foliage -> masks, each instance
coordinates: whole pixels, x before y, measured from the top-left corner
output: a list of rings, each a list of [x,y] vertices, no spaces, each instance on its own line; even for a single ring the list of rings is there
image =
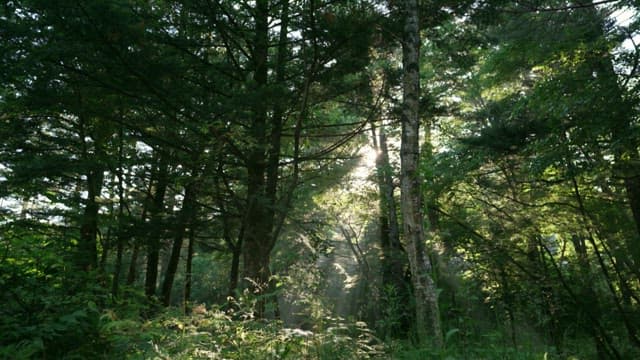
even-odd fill
[[[104,289],[91,280],[95,274],[73,273],[68,271],[64,262],[66,250],[52,233],[37,234],[31,232],[43,226],[32,222],[28,232],[16,226],[4,226],[3,245],[6,249],[12,249],[11,253],[0,262],[0,282],[3,290],[2,301],[3,305],[0,311],[0,331],[4,334],[0,343],[0,358],[34,358],[46,355],[54,357],[83,358],[102,346],[97,324],[100,316],[99,304],[104,304],[108,298]]]
[[[384,219],[381,188],[390,189],[384,202],[397,199],[401,78],[402,2],[331,0],[184,1],[92,0],[75,1],[15,0],[0,5],[0,305],[0,358],[189,358],[272,359],[392,358],[491,359],[637,358],[640,354],[640,101],[639,5],[637,1],[418,1],[423,49],[418,67],[423,87],[419,97],[422,137],[419,166],[427,240],[437,290],[444,341],[442,350],[413,345],[415,304],[407,301],[410,290],[384,283]],[[388,135],[389,159],[375,178],[373,152],[362,158],[369,133]],[[405,258],[393,275],[408,282],[406,247],[399,239],[397,252]]]
[[[357,359],[371,358],[382,355],[383,348],[364,325],[359,323],[351,324],[335,320],[325,331],[317,332],[285,328],[279,322],[258,320],[243,311],[228,313],[215,309],[206,309],[204,305],[200,305],[192,316],[180,315],[174,312],[165,312],[148,321],[135,321],[128,318],[119,319],[113,311],[101,316],[100,333],[112,347],[112,352],[107,356],[120,358],[139,359],[154,357],[176,359],[295,359],[299,358],[318,359],[348,358]]]

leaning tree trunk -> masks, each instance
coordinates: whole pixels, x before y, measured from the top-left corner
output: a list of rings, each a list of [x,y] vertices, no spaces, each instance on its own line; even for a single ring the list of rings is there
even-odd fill
[[[404,16],[405,20],[402,45],[403,51],[403,88],[401,158],[401,209],[403,217],[403,229],[412,277],[416,306],[416,325],[418,340],[422,343],[429,343],[438,348],[442,347],[443,342],[440,322],[436,288],[430,274],[431,270],[431,264],[429,259],[425,254],[425,235],[422,212],[421,177],[418,171],[419,157],[419,102],[420,90],[419,67],[419,49],[420,45],[417,0],[404,0]]]

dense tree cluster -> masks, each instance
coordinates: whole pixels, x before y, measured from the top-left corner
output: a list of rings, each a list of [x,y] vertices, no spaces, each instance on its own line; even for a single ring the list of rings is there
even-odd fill
[[[322,357],[341,351],[345,358],[411,356],[482,358],[533,356],[625,359],[640,356],[640,168],[638,4],[632,1],[270,0],[84,0],[80,1],[12,0],[0,6],[0,307],[0,357],[36,358],[158,356],[181,358]],[[375,153],[375,162],[367,163],[367,151]],[[184,315],[170,317],[172,307]],[[171,338],[178,328],[183,340]]]

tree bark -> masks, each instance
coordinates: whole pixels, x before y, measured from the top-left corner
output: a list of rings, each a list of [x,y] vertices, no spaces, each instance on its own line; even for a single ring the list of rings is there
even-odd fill
[[[175,231],[171,252],[165,273],[164,281],[162,285],[161,294],[162,302],[164,306],[169,306],[171,302],[171,294],[175,277],[180,259],[180,255],[186,230],[195,215],[195,208],[196,188],[194,183],[191,183],[186,186],[182,207],[180,211],[177,225]]]
[[[140,249],[143,244],[144,239],[144,235],[140,235],[140,232],[137,232],[134,238],[133,247],[129,265],[126,284],[130,286],[134,285],[137,279],[138,273],[138,260],[140,253]],[[138,228],[144,229],[146,226],[147,217],[153,202],[153,190],[155,185],[157,174],[157,169],[153,168],[150,174],[150,179],[148,187],[146,190],[146,198],[143,202],[139,225]]]
[[[137,276],[137,266],[139,251],[140,246],[137,240],[136,240],[133,248],[130,260],[128,271],[126,285],[132,286],[136,282]]]
[[[81,224],[78,260],[81,269],[88,271],[97,269],[98,261],[97,247],[98,225],[98,217],[99,205],[96,199],[100,194],[102,190],[102,184],[104,176],[103,172],[101,168],[91,169],[86,175],[87,179],[87,188],[88,194]]]
[[[571,239],[577,256],[581,274],[580,281],[579,295],[582,300],[583,304],[581,311],[586,311],[590,312],[592,317],[599,323],[602,317],[602,312],[600,302],[598,296],[593,288],[593,277],[591,271],[585,244],[584,238],[578,235],[573,235]],[[613,357],[609,349],[611,346],[606,334],[600,331],[598,327],[589,327],[596,347],[599,359],[607,359]]]
[[[97,238],[99,233],[98,224],[98,219],[99,205],[96,198],[101,195],[104,177],[104,172],[97,155],[102,153],[100,145],[97,141],[94,146],[96,155],[91,155],[88,148],[89,145],[86,140],[88,134],[86,120],[83,116],[79,116],[79,135],[81,139],[82,153],[82,159],[90,164],[89,168],[86,173],[87,198],[80,226],[80,237],[78,247],[77,261],[79,268],[85,271],[96,270],[98,265]]]
[[[230,271],[229,278],[228,297],[235,297],[239,282],[239,272],[240,260],[242,253],[242,239],[244,235],[242,229],[236,244],[227,243],[229,247],[232,252],[232,261]]]
[[[116,248],[116,260],[115,260],[111,292],[113,297],[117,297],[119,292],[120,277],[122,270],[122,262],[124,251],[124,245],[125,241],[122,227],[120,227],[118,231],[117,243]]]
[[[164,207],[164,201],[166,190],[168,183],[168,165],[166,161],[165,155],[160,155],[158,170],[158,174],[156,184],[152,194],[151,213],[149,237],[147,239],[147,258],[145,284],[145,294],[149,299],[155,295],[157,282],[160,247],[160,238],[162,234],[162,215]]]
[[[113,242],[112,238],[113,234],[113,226],[109,226],[106,231],[106,235],[100,234],[100,242],[99,242],[101,246],[100,259],[98,264],[98,268],[101,273],[105,272],[107,260],[109,256]]]
[[[257,0],[255,8],[255,36],[253,46],[253,57],[255,92],[260,98],[255,104],[253,110],[253,122],[251,126],[250,135],[253,143],[246,165],[248,173],[247,196],[247,208],[242,227],[244,231],[241,244],[242,248],[244,287],[259,295],[264,294],[269,287],[270,275],[270,254],[275,244],[277,234],[274,230],[276,211],[286,212],[286,209],[277,209],[277,191],[279,179],[279,164],[281,145],[283,114],[282,108],[276,104],[270,121],[268,121],[268,104],[262,96],[267,87],[269,32],[268,20],[269,16],[269,2],[265,0]],[[276,67],[276,80],[280,81],[284,80],[284,69],[286,41],[282,41],[278,48],[278,57]],[[286,38],[288,16],[287,1],[282,1],[281,37]],[[256,316],[264,316],[265,305],[264,298],[257,302]],[[271,124],[269,133],[267,124]]]
[[[246,281],[245,286],[255,293],[261,293],[269,277],[269,270],[270,236],[271,230],[268,222],[267,199],[265,195],[266,149],[267,106],[263,98],[255,102],[253,113],[254,117],[249,134],[253,143],[246,165],[248,173],[247,196],[247,212],[245,216],[245,232],[243,242],[244,277]],[[257,0],[255,10],[255,33],[253,55],[255,94],[258,99],[267,86],[268,29],[268,0]],[[256,313],[261,315],[264,309],[257,308]]]
[[[231,185],[227,182],[222,164],[221,162],[218,166],[218,172],[215,180],[216,196],[219,201],[218,205],[222,222],[222,235],[228,249],[232,255],[232,259],[229,274],[229,279],[227,296],[232,298],[236,297],[236,293],[239,283],[239,278],[240,260],[242,253],[242,244],[244,236],[244,223],[240,223],[238,232],[235,243],[232,236],[233,225],[231,221],[234,215],[230,213],[226,205],[226,201],[221,189],[223,182],[226,189],[231,189]],[[241,208],[240,204],[237,208]]]
[[[185,267],[185,275],[184,298],[184,311],[186,315],[191,312],[190,305],[192,285],[192,265],[194,253],[194,249],[195,233],[193,226],[189,229],[189,240],[188,244],[187,257]]]
[[[124,149],[124,130],[121,124],[118,136],[119,138],[118,163],[118,170],[117,174],[118,180],[118,195],[119,199],[118,204],[118,229],[117,240],[116,259],[113,276],[111,293],[114,298],[118,297],[120,281],[120,277],[122,270],[122,263],[125,241],[125,230],[124,211],[125,207],[124,190],[124,157],[123,153]]]
[[[381,216],[385,216],[386,229],[384,236],[385,240],[382,244],[394,248],[401,249],[399,225],[397,217],[397,206],[394,194],[395,187],[393,181],[393,171],[390,162],[386,134],[383,127],[378,128],[378,133],[376,136],[376,131],[375,124],[372,124],[372,132],[374,143],[374,147],[377,153],[376,164],[378,187],[381,199],[380,200]]]
[[[399,300],[403,302],[403,307],[409,307],[409,292],[410,286],[405,275],[405,269],[407,257],[401,244],[396,201],[394,194],[395,187],[393,183],[392,169],[390,163],[386,136],[383,126],[379,128],[377,134],[374,121],[371,126],[374,147],[377,153],[376,164],[377,179],[379,196],[379,218],[380,226],[379,233],[380,237],[382,281],[383,288],[390,286],[394,287],[397,295],[400,296]],[[397,325],[395,329],[387,329],[393,334],[402,335],[402,330],[407,328],[405,318]],[[383,302],[389,299],[382,298]],[[391,300],[398,301],[397,297]]]
[[[402,41],[403,55],[403,86],[401,160],[401,209],[403,217],[403,230],[412,277],[416,307],[416,329],[419,342],[428,343],[437,348],[441,348],[443,344],[436,287],[430,274],[432,266],[429,259],[425,253],[425,235],[422,210],[421,177],[418,171],[419,159],[419,99],[420,95],[419,56],[420,43],[417,0],[404,0],[404,17],[405,21]]]

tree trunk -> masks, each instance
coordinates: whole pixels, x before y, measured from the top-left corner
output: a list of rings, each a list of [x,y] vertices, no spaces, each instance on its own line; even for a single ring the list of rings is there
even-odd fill
[[[189,313],[191,309],[189,304],[191,299],[192,279],[193,278],[192,269],[192,265],[194,253],[194,249],[195,233],[193,226],[189,230],[189,239],[188,246],[186,263],[185,268],[185,276],[184,299],[184,310],[185,314]]]
[[[124,243],[125,241],[123,232],[122,234],[123,229],[120,227],[117,241],[116,256],[116,260],[114,266],[114,271],[113,275],[111,292],[113,297],[117,297],[119,292],[119,287],[120,277],[122,270],[122,262],[124,250]]]
[[[558,312],[561,306],[555,294],[552,275],[547,264],[546,255],[543,249],[543,241],[542,236],[538,235],[527,238],[527,259],[531,269],[531,273],[539,276],[536,280],[536,292],[538,293],[541,312],[546,318],[538,322],[547,329],[548,339],[555,347],[555,351],[558,356],[562,356],[563,352],[563,338],[564,328],[560,320],[560,315]],[[553,259],[548,260],[553,262]]]
[[[127,280],[126,284],[130,286],[132,286],[135,282],[137,278],[137,265],[139,253],[139,250],[140,246],[137,240],[136,239],[132,252],[129,267],[127,276]]]
[[[242,254],[242,242],[243,232],[241,229],[240,235],[238,241],[235,245],[229,244],[229,246],[232,252],[232,261],[230,271],[229,278],[228,297],[235,297],[238,286],[239,280],[239,272],[240,258]]]
[[[242,244],[244,236],[244,223],[241,223],[235,242],[232,239],[232,225],[231,221],[233,216],[228,210],[226,206],[224,197],[221,191],[221,179],[224,180],[225,186],[228,189],[232,188],[226,181],[222,164],[221,162],[218,167],[218,174],[215,179],[216,195],[219,202],[218,206],[222,220],[222,226],[223,238],[228,249],[232,255],[232,259],[229,274],[229,279],[227,296],[231,298],[235,298],[239,282],[239,274],[240,258],[242,254]]]
[[[112,244],[112,239],[113,227],[109,226],[106,232],[106,236],[101,234],[100,239],[101,248],[102,250],[100,254],[100,259],[98,267],[101,273],[105,272],[107,260],[108,259]]]
[[[416,329],[419,342],[424,343],[429,343],[437,348],[441,348],[443,344],[439,313],[437,294],[435,284],[431,276],[431,263],[425,252],[425,235],[422,211],[421,177],[418,171],[419,159],[419,104],[420,90],[419,67],[419,50],[420,44],[417,0],[404,0],[404,16],[405,20],[402,45],[403,51],[403,86],[401,160],[401,209],[403,217],[403,230],[412,277],[416,306]]]
[[[251,126],[250,135],[253,141],[252,147],[246,163],[248,173],[247,196],[247,210],[243,221],[244,235],[242,239],[242,245],[244,287],[249,289],[255,294],[264,294],[269,287],[270,272],[269,267],[271,251],[274,247],[277,236],[274,232],[280,149],[282,126],[282,111],[275,105],[271,123],[267,121],[268,105],[263,99],[256,102],[253,109],[253,122]],[[268,0],[257,0],[255,8],[255,35],[253,47],[253,58],[255,90],[260,97],[267,87],[268,60],[269,6]],[[283,51],[284,43],[279,49],[277,76],[282,76],[284,58]],[[260,317],[264,315],[265,305],[263,297],[256,306],[256,315]],[[283,8],[283,20],[281,32],[286,32],[287,10]],[[267,123],[271,125],[270,137],[267,137]]]
[[[266,142],[267,110],[265,100],[255,101],[254,110],[254,117],[250,133],[253,142],[251,151],[247,160],[248,179],[247,190],[247,212],[244,220],[245,230],[243,242],[243,257],[244,263],[243,276],[246,281],[244,287],[249,288],[254,294],[261,294],[266,287],[269,277],[269,256],[271,248],[271,229],[268,219],[268,201],[265,195],[266,152]],[[255,34],[253,56],[255,91],[258,96],[265,90],[267,84],[268,30],[268,0],[257,0],[255,11]],[[264,312],[264,302],[259,302],[256,312],[257,316],[262,316]]]
[[[124,146],[124,130],[122,125],[119,131],[118,170],[118,195],[119,199],[118,206],[118,227],[116,257],[112,282],[112,288],[111,290],[113,298],[118,297],[120,277],[122,270],[122,262],[124,250],[125,238],[125,230],[124,211],[125,207],[124,190],[124,173],[123,164],[124,158],[123,154]]]
[[[407,258],[400,241],[399,225],[397,215],[397,206],[394,194],[395,188],[392,175],[393,171],[390,164],[386,137],[383,125],[376,131],[375,123],[371,122],[371,127],[374,147],[378,155],[376,159],[376,168],[379,198],[379,217],[380,227],[379,231],[381,252],[382,282],[383,289],[392,286],[399,298],[388,299],[382,298],[383,303],[388,300],[396,301],[400,300],[404,304],[400,307],[407,309],[410,305],[409,294],[410,284],[406,281],[405,270]],[[402,336],[402,331],[408,328],[408,319],[403,319],[392,329],[385,329],[392,334]],[[393,316],[400,316],[400,314],[393,314]]]
[[[95,270],[98,264],[97,246],[98,226],[98,216],[99,206],[96,199],[100,194],[102,189],[102,184],[104,176],[102,169],[96,168],[91,170],[86,174],[87,180],[87,187],[88,195],[82,219],[80,234],[80,239],[78,253],[78,263],[81,269],[86,271]]]
[[[372,129],[375,149],[378,154],[376,161],[378,188],[380,195],[381,216],[384,216],[387,229],[384,235],[386,241],[386,245],[392,248],[401,249],[402,247],[399,234],[399,226],[397,216],[397,206],[394,194],[395,187],[393,181],[393,172],[389,158],[389,154],[385,131],[383,127],[378,128],[378,137],[375,133],[376,129],[372,123]]]
[[[598,296],[593,288],[593,279],[586,249],[586,245],[583,237],[574,234],[571,239],[577,256],[581,274],[580,282],[579,295],[583,305],[581,311],[588,311],[595,320],[600,322],[602,315],[601,307]],[[600,331],[598,327],[592,327],[586,326],[589,328],[595,343],[599,359],[607,359],[612,357],[609,349],[610,343],[607,338],[607,335]]]
[[[165,155],[160,155],[157,181],[153,190],[152,196],[150,227],[149,236],[147,239],[147,258],[145,284],[145,294],[149,299],[155,295],[158,273],[160,246],[160,238],[162,234],[162,216],[164,205],[164,201],[166,190],[168,183],[167,165]]]
[[[81,219],[80,230],[80,236],[78,245],[77,260],[78,267],[84,271],[96,270],[98,265],[97,237],[99,233],[98,222],[99,205],[96,198],[101,195],[104,177],[104,172],[98,156],[103,153],[97,140],[93,145],[95,155],[91,154],[89,150],[90,143],[86,139],[91,136],[88,132],[86,117],[79,116],[78,129],[81,142],[82,155],[82,159],[90,165],[85,175],[86,177],[87,197],[83,215]],[[79,98],[79,105],[82,106],[82,98]]]
[[[195,215],[195,184],[191,183],[186,186],[185,191],[182,208],[178,217],[178,223],[176,226],[171,253],[169,259],[165,273],[165,277],[162,285],[161,296],[163,305],[169,306],[171,302],[171,294],[176,272],[177,270],[184,237],[187,227]]]
[[[406,255],[400,240],[400,233],[398,220],[396,199],[394,195],[395,187],[393,180],[393,171],[390,163],[386,135],[382,127],[379,134],[380,152],[379,158],[381,162],[379,167],[382,171],[382,184],[385,189],[382,189],[384,202],[384,209],[386,213],[387,232],[386,243],[386,251],[385,255],[388,255],[390,259],[387,279],[397,285],[399,290],[406,286],[405,281],[404,271],[406,259]]]

